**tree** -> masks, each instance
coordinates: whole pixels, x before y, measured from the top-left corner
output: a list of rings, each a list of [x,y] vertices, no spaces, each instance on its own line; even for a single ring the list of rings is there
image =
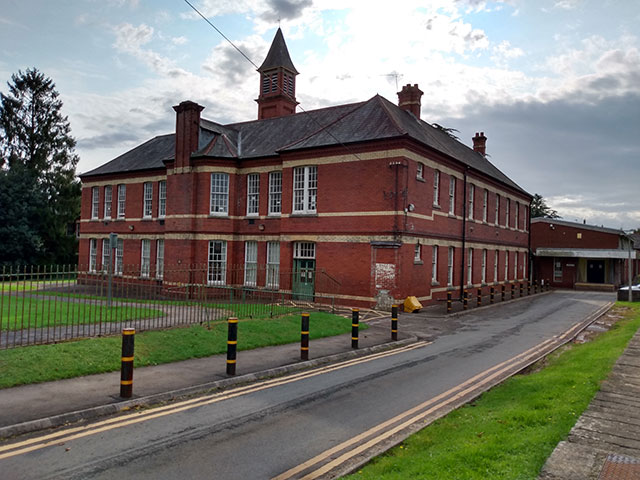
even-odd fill
[[[531,218],[541,217],[553,219],[561,218],[561,217],[556,210],[554,210],[547,206],[546,202],[542,196],[536,193],[531,203],[530,210],[531,214]]]
[[[459,140],[458,136],[455,134],[460,132],[459,131],[459,130],[453,128],[447,127],[445,127],[437,123],[433,123],[432,126],[438,130],[439,130],[455,140]]]
[[[75,173],[78,157],[74,151],[76,142],[70,134],[71,130],[67,117],[62,114],[62,102],[52,80],[34,68],[12,75],[8,94],[0,93],[0,264],[51,263],[76,263],[77,240],[69,233],[69,225],[74,223],[79,216],[81,187]]]

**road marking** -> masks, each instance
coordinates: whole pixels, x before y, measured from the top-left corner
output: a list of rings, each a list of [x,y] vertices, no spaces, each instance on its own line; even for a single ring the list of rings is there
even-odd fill
[[[233,398],[320,375],[363,363],[428,346],[431,342],[421,341],[395,349],[345,361],[304,372],[300,372],[283,378],[270,379],[260,383],[239,387],[235,389],[179,402],[150,410],[109,419],[89,425],[72,428],[0,447],[0,459],[16,456],[46,447],[55,443],[64,442],[106,431],[138,423]]]
[[[613,305],[606,304],[588,317],[585,321],[579,322],[563,333],[555,335],[549,339],[525,351],[478,374],[459,385],[380,424],[319,454],[307,461],[271,479],[274,480],[287,480],[304,471],[332,457],[336,454],[374,435],[374,438],[352,449],[304,476],[300,480],[314,480],[359,454],[408,427],[420,421],[437,410],[447,406],[475,390],[489,383],[497,377],[519,364],[526,365],[527,359],[542,351],[553,344],[561,344],[575,332],[590,322],[591,318],[597,318]],[[396,423],[414,414],[414,416],[389,430],[383,431]],[[494,373],[473,384],[477,380],[483,377],[494,370]],[[444,399],[443,403],[435,404]]]

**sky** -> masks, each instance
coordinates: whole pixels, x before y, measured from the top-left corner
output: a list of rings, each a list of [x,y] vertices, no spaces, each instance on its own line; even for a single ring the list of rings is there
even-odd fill
[[[636,0],[384,0],[191,0],[194,5],[252,61],[253,65],[182,0],[0,0],[0,91],[7,93],[12,73],[34,67],[54,80],[77,143],[78,173],[87,172],[155,136],[172,132],[176,123],[172,106],[189,99],[204,106],[203,117],[223,124],[256,119],[259,78],[255,70],[263,61],[278,26],[282,28],[294,64],[299,72],[296,88],[297,99],[304,110],[366,100],[378,94],[395,103],[401,85],[417,83],[423,92],[421,119],[458,130],[457,137],[471,147],[474,132],[486,133],[488,159],[529,193],[539,193],[566,220],[626,229],[640,228],[640,32],[640,3]]]

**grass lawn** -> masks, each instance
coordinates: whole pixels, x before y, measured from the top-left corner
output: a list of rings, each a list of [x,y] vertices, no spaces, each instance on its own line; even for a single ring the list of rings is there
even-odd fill
[[[19,281],[10,281],[0,282],[0,293],[17,292],[37,290],[47,286],[59,286],[71,284],[77,281],[74,279],[56,279],[52,280]]]
[[[432,424],[347,478],[352,479],[421,479],[464,480],[535,479],[544,463],[559,441],[565,439],[578,418],[586,408],[631,338],[640,326],[640,305],[618,301],[617,307],[630,307],[625,319],[619,322],[608,332],[585,344],[564,347],[544,360],[544,368],[534,373],[515,376],[486,393],[472,403],[453,412]]]
[[[120,370],[121,338],[117,336],[81,340],[50,345],[24,347],[0,351],[0,388]],[[166,330],[142,332],[135,336],[135,366],[139,367],[213,355],[226,352],[227,322],[213,322],[208,326],[196,326]],[[265,346],[300,342],[300,317],[295,315],[265,320],[243,320],[238,325],[238,350],[246,350]],[[310,335],[311,339],[351,332],[351,319],[325,313],[310,313]],[[365,329],[366,325],[362,324],[360,329]]]
[[[69,302],[62,300],[50,300],[34,298],[27,296],[2,296],[0,300],[0,329],[5,330],[16,330],[29,328],[50,327],[62,325],[72,325],[96,323],[100,322],[119,321],[160,317],[165,316],[162,311],[149,307],[120,306],[104,307],[92,303],[76,302]]]

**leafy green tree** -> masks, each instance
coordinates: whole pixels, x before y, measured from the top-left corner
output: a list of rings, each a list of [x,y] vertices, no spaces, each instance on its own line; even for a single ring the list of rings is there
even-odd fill
[[[437,123],[433,123],[432,126],[438,130],[446,134],[450,137],[456,140],[459,140],[459,137],[455,134],[460,132],[456,129],[455,128],[445,127]]]
[[[561,218],[561,217],[556,210],[554,210],[547,206],[546,202],[542,196],[536,193],[531,203],[530,210],[531,214],[531,218],[541,217],[554,219]]]
[[[62,114],[62,102],[52,80],[34,68],[12,75],[8,94],[0,93],[0,264],[51,263],[75,263],[77,256],[77,243],[69,228],[79,216],[81,187],[75,171],[78,159],[74,151],[76,143],[72,136],[68,118]]]

